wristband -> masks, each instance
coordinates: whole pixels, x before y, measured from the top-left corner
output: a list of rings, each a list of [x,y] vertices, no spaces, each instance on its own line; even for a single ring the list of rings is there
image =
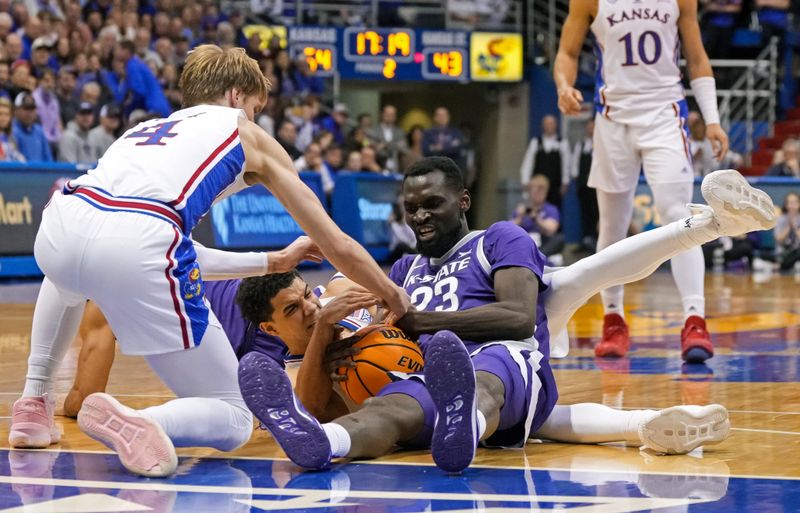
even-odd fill
[[[713,77],[700,77],[691,81],[690,84],[695,96],[699,108],[702,114],[704,120],[707,125],[720,123],[720,118],[717,105],[717,98],[715,80]]]

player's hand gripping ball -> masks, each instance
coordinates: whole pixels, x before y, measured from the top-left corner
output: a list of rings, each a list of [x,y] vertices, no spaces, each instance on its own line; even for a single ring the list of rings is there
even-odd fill
[[[347,364],[337,368],[337,374],[346,377],[340,382],[343,392],[356,404],[361,404],[368,398],[373,397],[386,385],[392,381],[387,372],[417,373],[422,371],[424,362],[421,350],[417,343],[408,338],[404,332],[392,326],[384,325],[373,325],[359,330],[354,336],[358,339],[351,347],[360,351],[346,358]]]

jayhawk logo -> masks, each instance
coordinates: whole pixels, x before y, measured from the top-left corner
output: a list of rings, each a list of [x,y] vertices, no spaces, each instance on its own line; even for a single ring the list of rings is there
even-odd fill
[[[492,74],[503,74],[505,66],[504,56],[513,50],[513,42],[504,38],[495,38],[488,43],[487,48],[487,53],[481,53],[477,59],[483,71]]]
[[[186,301],[202,295],[202,283],[200,270],[196,263],[195,263],[188,274],[188,281],[183,284],[183,296]]]

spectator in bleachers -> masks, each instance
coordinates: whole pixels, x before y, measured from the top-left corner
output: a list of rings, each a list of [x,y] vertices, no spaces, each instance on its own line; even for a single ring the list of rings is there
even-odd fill
[[[99,115],[100,123],[89,131],[88,140],[94,154],[94,160],[98,160],[105,152],[112,143],[116,140],[119,129],[121,125],[121,119],[122,113],[120,108],[115,104],[106,104],[101,109]]]
[[[55,75],[52,69],[48,68],[42,76],[38,86],[34,91],[32,95],[36,103],[38,116],[46,137],[51,145],[55,146],[61,138],[63,128],[61,120],[60,107],[55,91]]]
[[[440,106],[435,109],[433,119],[434,123],[433,127],[424,132],[422,144],[424,157],[433,156],[443,156],[451,158],[463,169],[463,160],[462,149],[464,141],[464,137],[460,130],[450,126],[450,115],[449,111],[446,107]]]
[[[691,111],[688,115],[687,122],[690,134],[689,145],[693,166],[694,175],[698,177],[702,177],[719,168],[719,163],[715,157],[712,143],[706,136],[706,125],[699,112]]]
[[[326,165],[334,174],[342,168],[343,158],[342,148],[334,143],[327,146],[324,150],[323,155],[323,159]]]
[[[19,150],[15,139],[12,132],[13,107],[9,99],[5,97],[0,97],[0,161],[11,161],[24,162],[25,158]]]
[[[388,104],[381,109],[380,121],[369,136],[377,142],[377,147],[379,152],[386,160],[386,168],[393,173],[397,173],[401,171],[400,166],[400,155],[406,149],[407,145],[405,134],[402,129],[396,125],[397,117],[397,110],[395,106]]]
[[[138,108],[157,113],[163,117],[167,117],[171,112],[169,104],[157,79],[147,65],[135,55],[135,46],[131,41],[125,40],[118,44],[114,53],[114,58],[124,63],[125,71],[125,76],[121,83],[116,96],[117,103],[124,105],[124,110],[127,114]]]
[[[755,0],[755,5],[757,8],[758,20],[761,27],[762,37],[762,46],[766,46],[770,41],[772,37],[778,37],[779,55],[779,60],[782,55],[785,45],[786,33],[789,26],[789,11],[791,0]]]
[[[783,213],[778,219],[774,229],[774,233],[778,254],[778,258],[781,270],[785,271],[793,268],[800,259],[800,197],[797,193],[791,192],[785,196],[783,204]]]
[[[179,75],[175,64],[168,63],[163,66],[159,80],[165,95],[169,102],[171,109],[178,110],[181,108],[182,98],[182,93],[179,87]]]
[[[36,79],[31,75],[30,68],[30,64],[24,60],[16,60],[11,67],[11,72],[9,92],[12,97],[16,97],[20,92],[32,92],[35,87]]]
[[[287,119],[284,119],[279,126],[276,139],[287,152],[292,159],[295,160],[302,156],[302,152],[296,147],[297,132],[296,127],[292,122]]]
[[[323,190],[328,196],[333,192],[335,183],[332,170],[328,168],[322,157],[322,150],[317,142],[310,143],[301,157],[294,161],[295,169],[299,172],[312,172],[320,174]]]
[[[155,42],[153,47],[154,51],[165,65],[168,64],[175,65],[177,62],[177,58],[175,52],[175,46],[169,38],[165,37],[160,37]]]
[[[22,58],[26,60],[30,60],[32,52],[32,45],[35,39],[42,35],[42,27],[41,20],[36,16],[27,16],[27,19],[22,28],[18,33],[22,40],[23,46]]]
[[[784,141],[781,148],[780,153],[776,153],[777,160],[768,170],[766,176],[779,176],[800,178],[800,140],[788,138]]]
[[[702,30],[704,46],[711,58],[729,58],[732,39],[736,28],[736,18],[742,10],[742,0],[700,0],[705,12],[702,17]]]
[[[569,151],[567,141],[562,140],[558,134],[558,121],[554,115],[545,115],[542,120],[542,135],[531,139],[525,154],[520,170],[521,183],[527,184],[533,174],[544,174],[549,180],[550,186],[547,201],[560,208],[562,198],[569,180]]]
[[[336,144],[343,145],[345,141],[345,137],[344,132],[349,113],[349,110],[346,104],[342,103],[336,103],[331,114],[323,118],[320,123],[320,128],[331,132],[334,136],[334,141]]]
[[[277,106],[277,96],[270,94],[268,97],[267,102],[262,110],[256,117],[256,123],[270,135],[274,137],[275,135],[275,119],[276,117],[275,110]]]
[[[363,111],[362,113],[358,114],[356,118],[356,126],[360,128],[367,140],[368,144],[372,145],[377,144],[378,140],[374,138],[374,133],[375,129],[372,115]]]
[[[62,126],[66,124],[71,118],[72,120],[80,102],[75,96],[76,88],[76,75],[72,66],[64,66],[59,71],[57,79],[56,95],[59,103]]]
[[[533,176],[527,185],[528,198],[526,202],[518,204],[511,221],[520,226],[529,233],[544,254],[548,257],[561,252],[564,246],[564,236],[558,232],[560,227],[560,213],[556,206],[546,201],[550,184],[549,179],[544,175],[538,174]]]
[[[36,123],[36,104],[32,95],[25,91],[18,94],[15,99],[15,119],[13,123],[12,133],[19,150],[28,162],[53,162],[53,157],[49,143],[40,124]]]
[[[11,15],[6,12],[0,12],[0,40],[5,41],[6,37],[10,34],[14,23]]]
[[[295,144],[300,151],[305,151],[305,148],[313,141],[316,131],[315,120],[319,113],[319,102],[315,97],[307,96],[301,105],[288,109],[287,118],[295,124],[297,131],[297,136]]]
[[[363,147],[361,151],[362,171],[365,172],[379,174],[386,174],[385,169],[379,161],[375,148],[367,145]]]
[[[360,151],[366,146],[368,146],[370,142],[366,135],[365,131],[359,126],[355,126],[350,132],[346,138],[344,146],[347,151]]]
[[[424,128],[420,125],[414,125],[411,128],[406,137],[406,145],[401,154],[400,165],[400,170],[401,172],[424,158],[423,149]]]
[[[24,60],[23,54],[24,48],[21,37],[15,33],[11,33],[6,37],[5,42],[6,59],[10,62],[13,63],[19,60]]]
[[[81,163],[88,164],[96,161],[96,153],[92,147],[89,138],[89,131],[94,122],[94,106],[87,102],[82,102],[79,106],[78,110],[72,123],[69,123],[67,128],[64,132],[59,143],[59,161],[74,163]]]
[[[321,96],[324,92],[325,88],[324,81],[319,77],[314,76],[311,72],[308,62],[304,56],[301,55],[294,61],[290,76],[295,90],[295,94],[300,96],[313,95]]]
[[[348,153],[347,160],[344,167],[341,171],[344,172],[349,172],[358,173],[362,172],[362,156],[360,151],[352,151]]]
[[[31,58],[32,74],[38,78],[41,78],[44,72],[48,70],[54,71],[57,66],[54,58],[52,57],[53,43],[48,36],[41,36],[34,41],[32,47],[32,54]]]
[[[79,103],[90,103],[96,107],[100,104],[102,93],[102,87],[96,82],[89,82],[84,84],[81,90],[79,98]]]
[[[164,61],[161,57],[155,50],[151,48],[151,43],[152,39],[150,30],[146,28],[139,28],[136,32],[133,40],[135,47],[135,54],[144,61],[153,60],[156,62],[158,67],[160,68],[164,65]]]

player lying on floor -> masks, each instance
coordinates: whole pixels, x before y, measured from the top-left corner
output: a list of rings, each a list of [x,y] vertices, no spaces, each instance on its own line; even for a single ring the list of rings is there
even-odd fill
[[[365,309],[376,303],[375,297],[363,291],[350,281],[337,274],[326,287],[312,289],[295,271],[239,280],[206,282],[206,296],[239,358],[251,351],[272,359],[279,366],[302,359],[297,367],[290,363],[287,371],[297,373],[295,392],[307,410],[321,421],[328,421],[356,410],[357,406],[344,395],[332,379],[331,370],[345,364],[342,359],[351,353],[352,330],[369,325],[373,315]],[[599,404],[585,403],[567,406],[558,404],[534,437],[574,443],[626,442],[668,452],[687,452],[702,443],[703,439],[692,439],[680,446],[661,447],[646,424],[661,414],[669,418],[693,408],[677,407],[661,412],[651,410],[621,411]],[[96,305],[89,305],[83,323],[94,325],[94,335],[86,338],[81,349],[77,377],[65,403],[65,415],[75,416],[87,394],[104,391],[114,354],[114,336]],[[421,383],[400,381],[382,388],[379,398],[399,394],[430,405]],[[406,440],[405,446],[426,446],[431,426],[427,426],[418,440]],[[404,416],[403,410],[391,409],[392,417]],[[393,397],[400,403],[408,400],[403,397]]]
[[[389,277],[408,292],[415,306],[396,325],[421,343],[425,354],[424,381],[417,377],[391,383],[356,412],[322,425],[305,413],[292,392],[290,381],[273,359],[251,352],[240,361],[239,379],[244,400],[295,463],[308,468],[325,468],[333,457],[375,457],[389,452],[397,443],[430,446],[437,466],[456,473],[472,462],[478,439],[488,446],[520,447],[532,435],[556,440],[603,441],[601,429],[614,425],[621,439],[644,437],[646,444],[665,452],[684,452],[699,445],[724,440],[729,428],[726,411],[720,406],[671,408],[660,412],[614,412],[597,405],[576,405],[560,412],[554,408],[558,395],[549,362],[549,332],[562,333],[570,316],[581,303],[604,287],[644,277],[673,255],[725,235],[767,229],[774,225],[774,208],[768,195],[751,187],[735,170],[720,171],[707,176],[701,189],[708,206],[695,206],[696,215],[618,243],[574,265],[545,275],[544,258],[522,229],[508,222],[495,223],[487,231],[469,232],[465,216],[471,202],[458,167],[449,159],[432,156],[408,168],[403,185],[404,205],[422,255],[400,259],[393,267]]]

